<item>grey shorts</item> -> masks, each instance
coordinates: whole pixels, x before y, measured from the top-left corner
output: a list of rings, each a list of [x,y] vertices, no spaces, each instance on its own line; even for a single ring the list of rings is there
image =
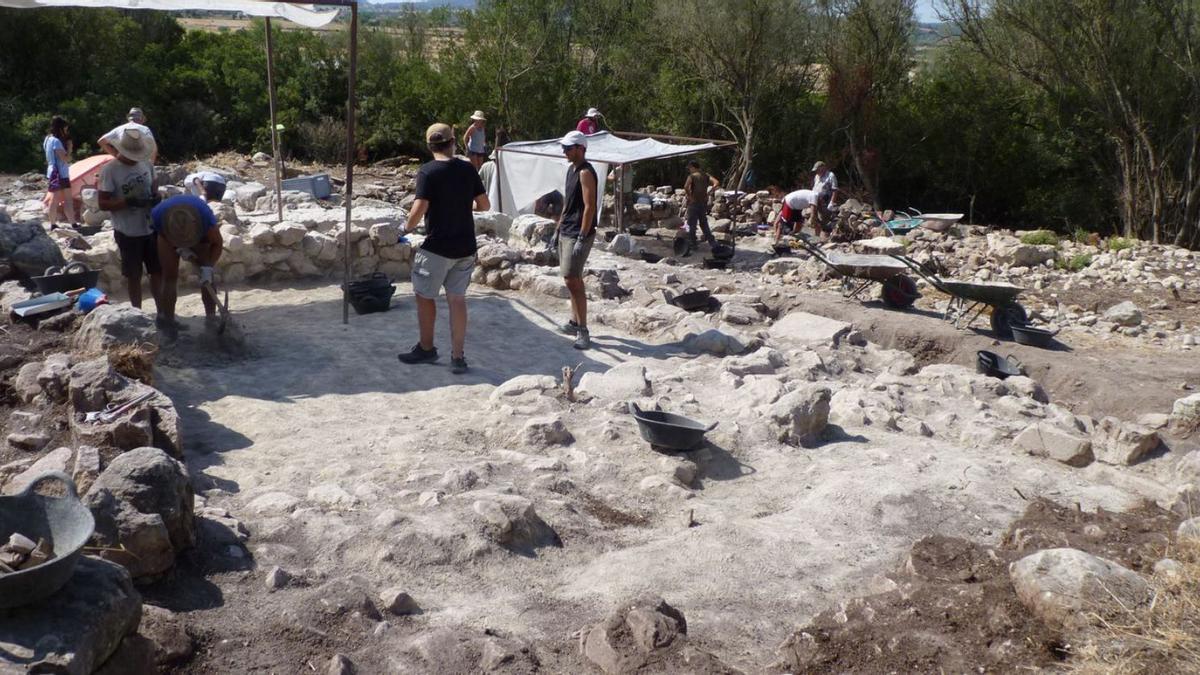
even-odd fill
[[[596,236],[596,232],[594,228],[583,241],[583,248],[578,255],[574,254],[574,249],[577,238],[561,235],[559,241],[559,251],[560,272],[563,277],[582,278],[586,261],[589,255]]]
[[[414,292],[419,296],[429,299],[436,299],[444,286],[447,295],[465,295],[470,282],[475,263],[475,257],[448,258],[423,250],[418,250],[414,256],[411,279]]]

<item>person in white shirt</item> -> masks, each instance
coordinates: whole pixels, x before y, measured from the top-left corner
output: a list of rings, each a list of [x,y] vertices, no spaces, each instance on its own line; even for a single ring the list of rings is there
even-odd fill
[[[103,135],[98,140],[98,144],[102,150],[115,157],[120,154],[114,145],[123,129],[132,128],[140,132],[141,136],[154,139],[153,132],[145,125],[146,117],[141,109],[133,106],[127,114],[127,123],[116,127]],[[149,160],[152,165],[157,163],[157,145],[155,144],[154,154]]]
[[[830,218],[838,187],[836,176],[823,161],[817,161],[813,166],[814,178],[812,190],[817,193],[817,200],[814,205],[814,215],[818,222],[814,223],[814,227],[823,228]]]
[[[782,239],[782,229],[785,223],[790,226],[792,235],[798,232],[803,228],[806,211],[816,204],[818,193],[812,190],[799,189],[786,194],[782,200],[782,208],[776,220],[774,230],[774,240],[776,244]],[[781,191],[777,188],[772,188],[772,196],[777,198]]]

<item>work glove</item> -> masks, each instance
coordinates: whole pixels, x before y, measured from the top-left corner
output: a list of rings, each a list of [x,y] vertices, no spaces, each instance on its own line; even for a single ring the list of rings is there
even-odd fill
[[[201,266],[199,274],[200,282],[202,284],[212,284],[214,279],[214,268],[211,266]]]
[[[560,233],[557,227],[554,231],[552,236],[548,245],[548,249],[556,253],[559,249],[560,237]]]
[[[577,257],[582,256],[585,249],[585,237],[581,236],[575,240],[572,250],[572,256]]]

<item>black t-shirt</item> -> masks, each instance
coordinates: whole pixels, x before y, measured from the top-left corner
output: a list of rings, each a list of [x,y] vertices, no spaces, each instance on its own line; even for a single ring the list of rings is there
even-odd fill
[[[416,179],[416,198],[428,200],[429,206],[424,217],[427,236],[421,248],[432,253],[448,258],[461,258],[473,256],[477,249],[473,213],[473,199],[485,192],[479,174],[469,162],[453,158],[448,160],[433,160],[421,166]]]
[[[580,178],[581,174],[589,172],[595,177],[596,173],[591,164],[585,161],[578,167],[572,165],[568,170],[565,187],[566,192],[560,231],[562,235],[570,237],[577,237],[581,232],[585,203],[583,195],[583,188]],[[591,232],[595,232],[595,217],[589,225]]]

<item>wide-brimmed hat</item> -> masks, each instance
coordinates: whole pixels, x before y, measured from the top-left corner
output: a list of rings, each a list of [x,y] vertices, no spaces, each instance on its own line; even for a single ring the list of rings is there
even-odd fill
[[[120,129],[116,140],[113,144],[120,154],[126,158],[136,162],[148,161],[154,156],[156,149],[156,143],[153,136],[133,127],[125,126]]]
[[[471,115],[470,119],[478,121],[486,121],[486,117],[483,111],[477,110]]]
[[[821,161],[816,161],[811,170],[816,171],[822,168],[825,168],[826,166],[825,162]]]
[[[134,122],[143,123],[145,119],[144,111],[139,107],[132,107],[127,114],[127,119]]]
[[[591,107],[586,111],[585,117],[591,118],[593,117],[602,116],[601,112],[595,107]]]
[[[427,144],[439,144],[454,140],[453,131],[449,125],[442,123],[435,123],[427,128],[425,136]]]
[[[161,215],[161,224],[159,234],[165,238],[171,245],[177,248],[191,248],[202,240],[204,232],[203,224],[199,214],[193,205],[185,203],[170,205]]]
[[[576,130],[573,130],[564,135],[560,142],[561,145],[565,148],[571,146],[580,146],[586,148],[588,145],[588,140],[586,135]]]

